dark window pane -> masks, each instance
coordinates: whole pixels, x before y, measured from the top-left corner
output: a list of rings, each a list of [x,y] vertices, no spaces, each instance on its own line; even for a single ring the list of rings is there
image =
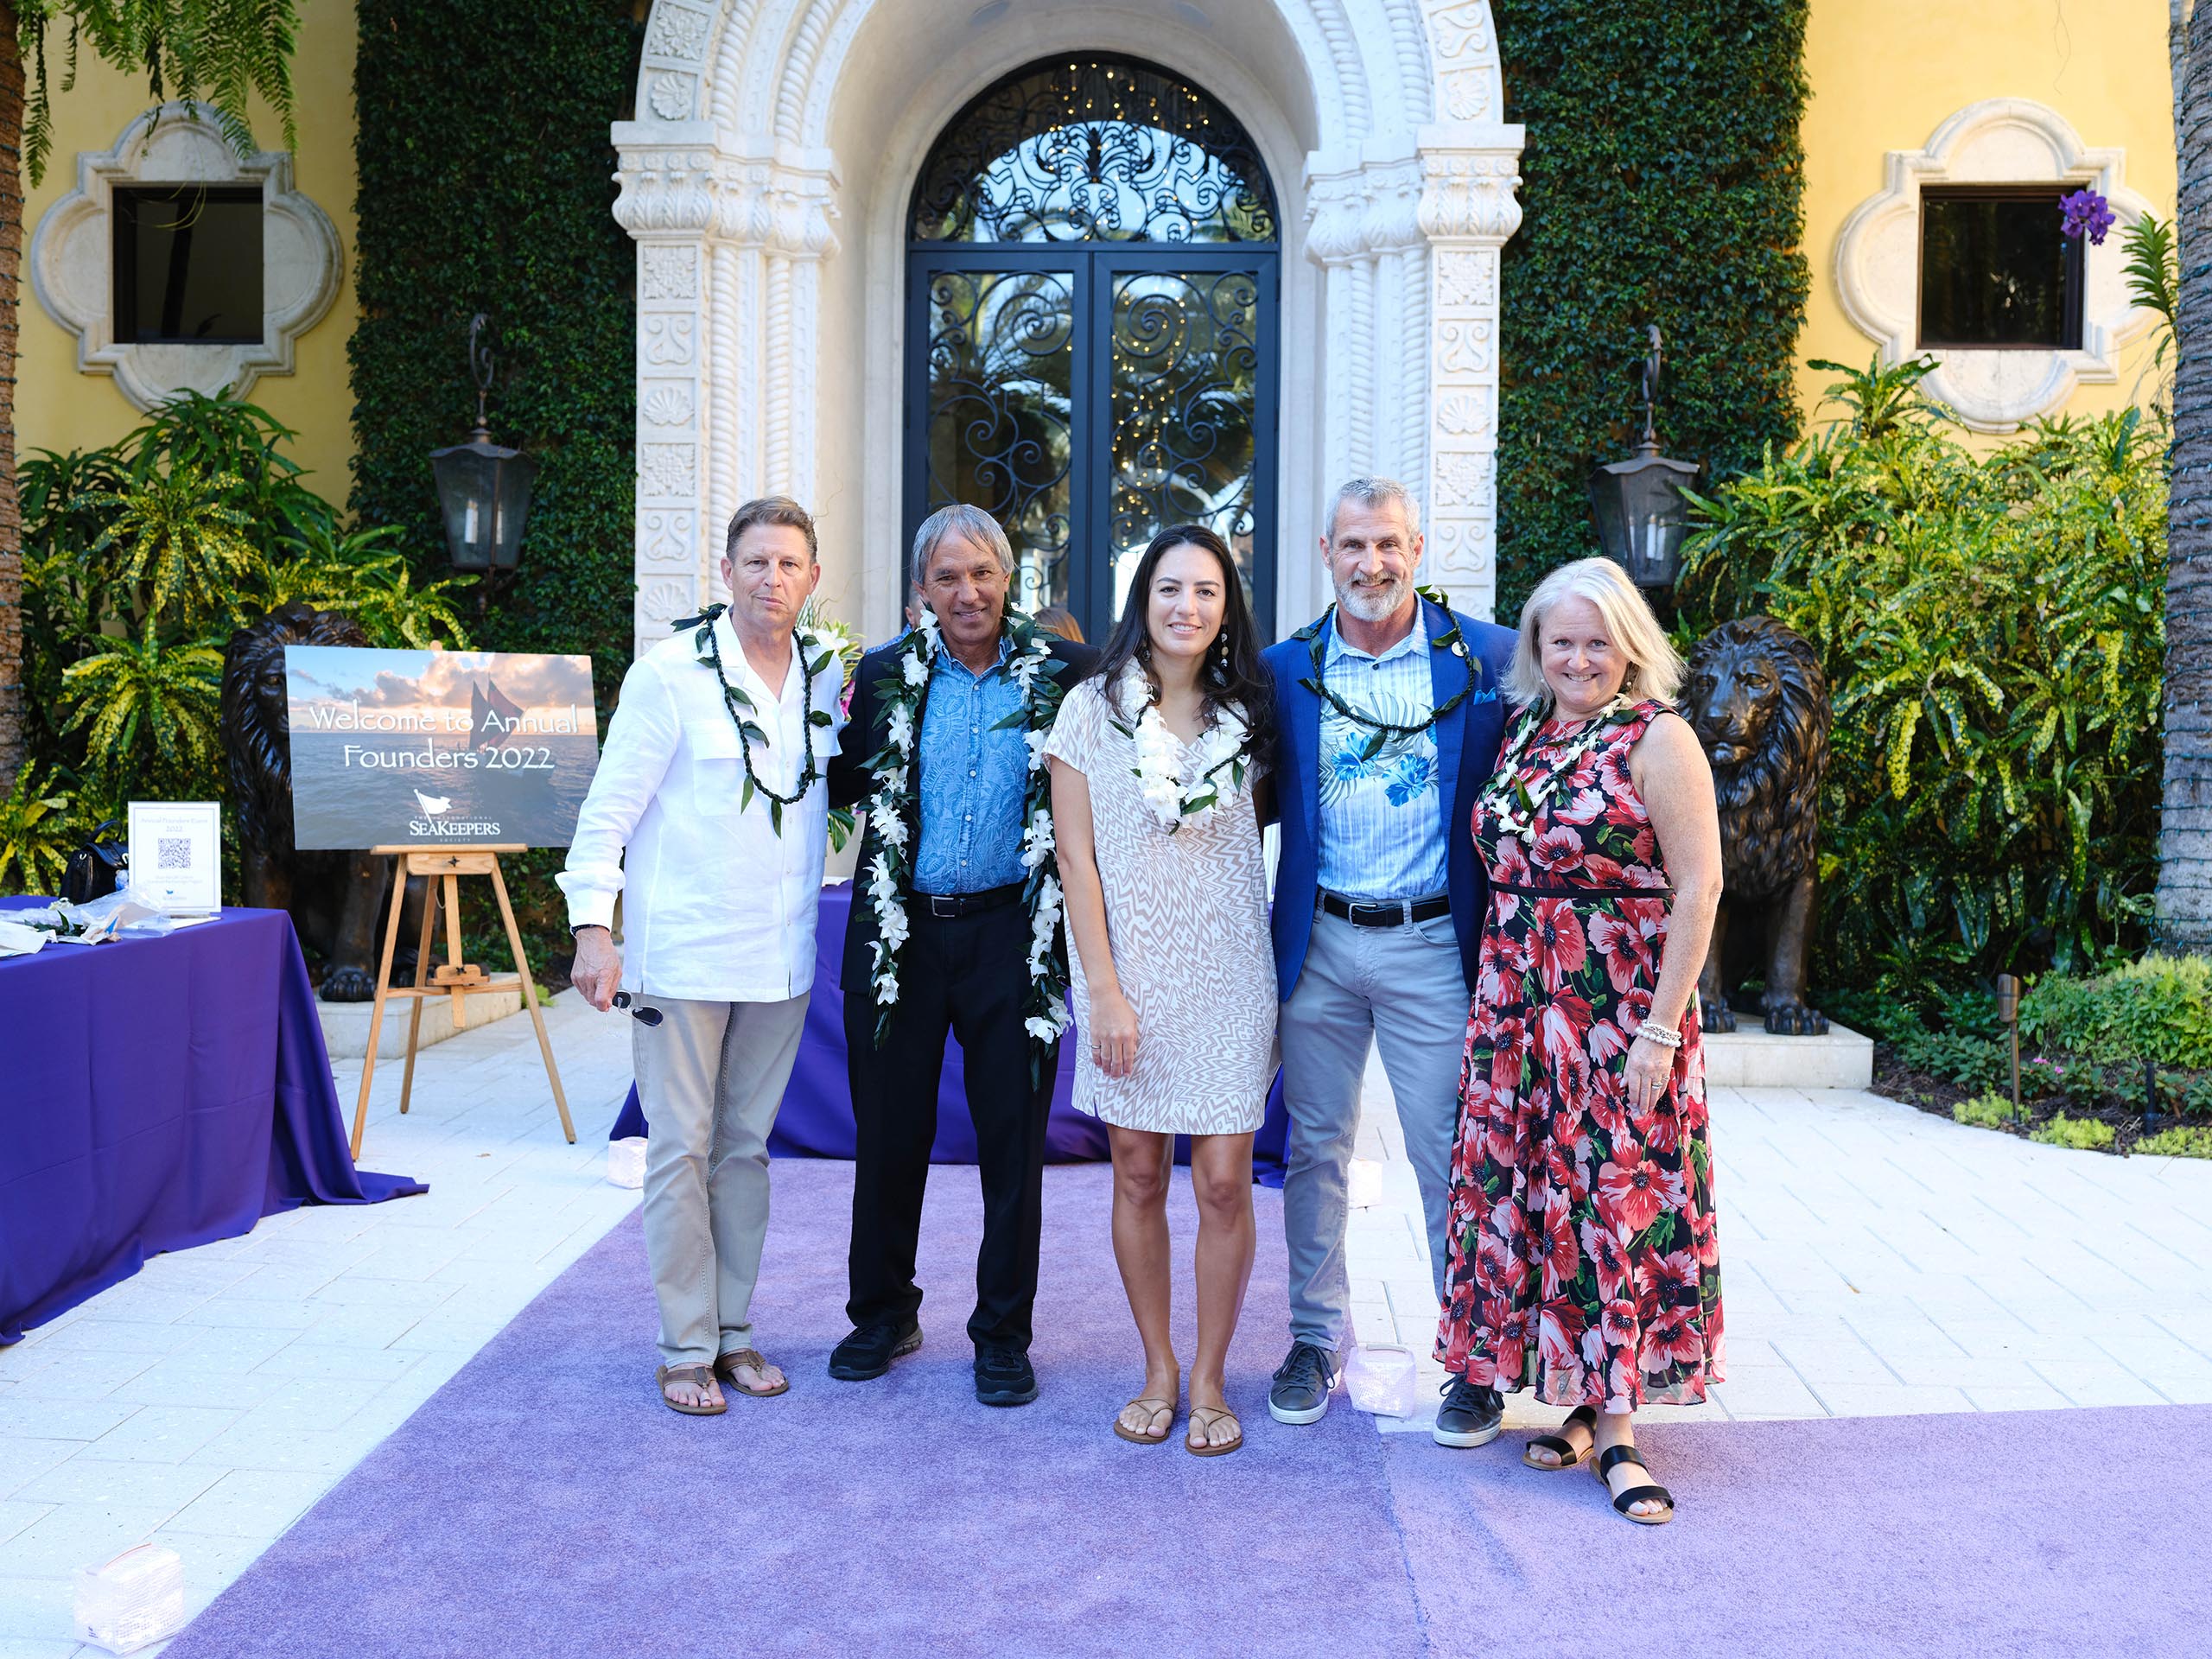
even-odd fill
[[[2080,345],[2080,245],[2061,235],[2058,188],[2046,191],[1927,190],[1923,194],[1918,341],[1923,346],[2077,349]]]
[[[264,338],[262,201],[259,188],[181,186],[118,187],[113,192],[115,337],[119,343],[259,344]]]

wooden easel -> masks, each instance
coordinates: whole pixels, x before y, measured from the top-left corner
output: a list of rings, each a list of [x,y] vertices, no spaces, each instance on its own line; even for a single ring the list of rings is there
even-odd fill
[[[372,855],[397,857],[389,914],[351,1143],[352,1156],[358,1160],[362,1146],[367,1106],[387,998],[407,998],[412,1001],[399,1110],[408,1112],[424,999],[449,995],[455,1029],[465,1028],[466,998],[472,994],[517,988],[531,1020],[566,1138],[573,1145],[576,1137],[544,1027],[528,963],[499,862],[499,855],[527,850],[519,844],[465,848],[384,845],[371,849]],[[495,977],[464,961],[458,912],[458,877],[467,874],[490,875],[518,973]],[[420,874],[432,879],[425,896],[414,985],[393,988],[390,981],[409,877]],[[431,940],[442,879],[448,961],[432,970],[430,965]]]

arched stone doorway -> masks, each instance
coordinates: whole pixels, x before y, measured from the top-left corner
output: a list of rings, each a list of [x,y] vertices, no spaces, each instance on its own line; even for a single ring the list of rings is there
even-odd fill
[[[1249,135],[1277,198],[1281,413],[1269,504],[1278,550],[1270,606],[1285,627],[1319,609],[1323,587],[1311,550],[1326,481],[1358,471],[1389,471],[1421,486],[1427,505],[1430,575],[1481,613],[1489,609],[1494,529],[1497,251],[1516,226],[1520,130],[1501,124],[1497,60],[1487,0],[1001,0],[950,9],[938,0],[654,0],[633,121],[617,125],[619,219],[639,243],[637,639],[652,644],[707,593],[727,516],[748,495],[785,489],[812,507],[823,528],[826,597],[872,639],[896,627],[904,592],[900,558],[910,501],[904,390],[912,194],[933,142],[963,106],[1008,74],[1047,55],[1117,54],[1142,60],[1205,90]]]

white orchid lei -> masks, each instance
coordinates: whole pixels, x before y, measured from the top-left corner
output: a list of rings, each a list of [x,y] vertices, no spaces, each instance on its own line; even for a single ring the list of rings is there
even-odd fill
[[[896,670],[877,683],[884,710],[885,745],[867,764],[874,785],[867,804],[875,848],[864,875],[876,925],[871,976],[877,1012],[875,1042],[883,1042],[899,991],[899,956],[910,931],[905,901],[912,883],[918,800],[914,763],[927,688],[942,640],[937,619],[925,609],[919,623],[898,642],[892,659]],[[1065,905],[1057,868],[1045,747],[1060,704],[1063,687],[1047,668],[1050,636],[1025,613],[1008,607],[1003,630],[1014,650],[1007,669],[1024,696],[1022,707],[993,729],[1021,727],[1026,739],[1027,777],[1021,847],[1025,899],[1032,924],[1024,1024],[1030,1037],[1033,1082],[1041,1076],[1046,1057],[1072,1020],[1066,1004],[1067,971],[1056,947]]]
[[[1148,677],[1134,660],[1125,665],[1109,705],[1110,725],[1134,741],[1137,764],[1131,768],[1149,810],[1171,835],[1186,824],[1202,828],[1221,804],[1219,773],[1228,769],[1231,795],[1243,788],[1249,767],[1248,728],[1234,707],[1218,709],[1215,721],[1190,747],[1196,764],[1187,778],[1181,766],[1179,741],[1165,725]],[[1142,705],[1134,725],[1118,716],[1118,709],[1134,701]]]
[[[1553,751],[1550,761],[1532,785],[1521,777],[1521,764],[1551,711],[1549,703],[1532,705],[1520,715],[1503,745],[1496,769],[1480,797],[1479,804],[1484,817],[1496,826],[1500,836],[1531,839],[1536,818],[1563,779],[1572,775],[1584,759],[1603,745],[1622,716],[1633,711],[1634,702],[1623,693],[1591,715],[1573,740]]]

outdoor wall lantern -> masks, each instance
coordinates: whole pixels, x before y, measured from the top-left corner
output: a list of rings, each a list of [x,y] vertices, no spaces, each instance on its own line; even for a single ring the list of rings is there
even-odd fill
[[[1671,589],[1680,571],[1680,550],[1688,530],[1688,512],[1679,489],[1700,471],[1697,465],[1660,455],[1653,418],[1662,357],[1662,333],[1655,324],[1649,327],[1649,350],[1641,369],[1646,423],[1636,454],[1629,460],[1599,466],[1590,478],[1589,489],[1599,535],[1605,554],[1624,567],[1641,589]]]
[[[480,313],[472,320],[469,339],[470,367],[479,391],[476,424],[468,442],[434,451],[430,457],[442,509],[451,563],[456,572],[480,575],[487,586],[516,569],[526,524],[537,462],[524,453],[492,443],[485,408],[494,367],[491,353],[480,340],[486,319]],[[486,594],[480,587],[480,609]]]

